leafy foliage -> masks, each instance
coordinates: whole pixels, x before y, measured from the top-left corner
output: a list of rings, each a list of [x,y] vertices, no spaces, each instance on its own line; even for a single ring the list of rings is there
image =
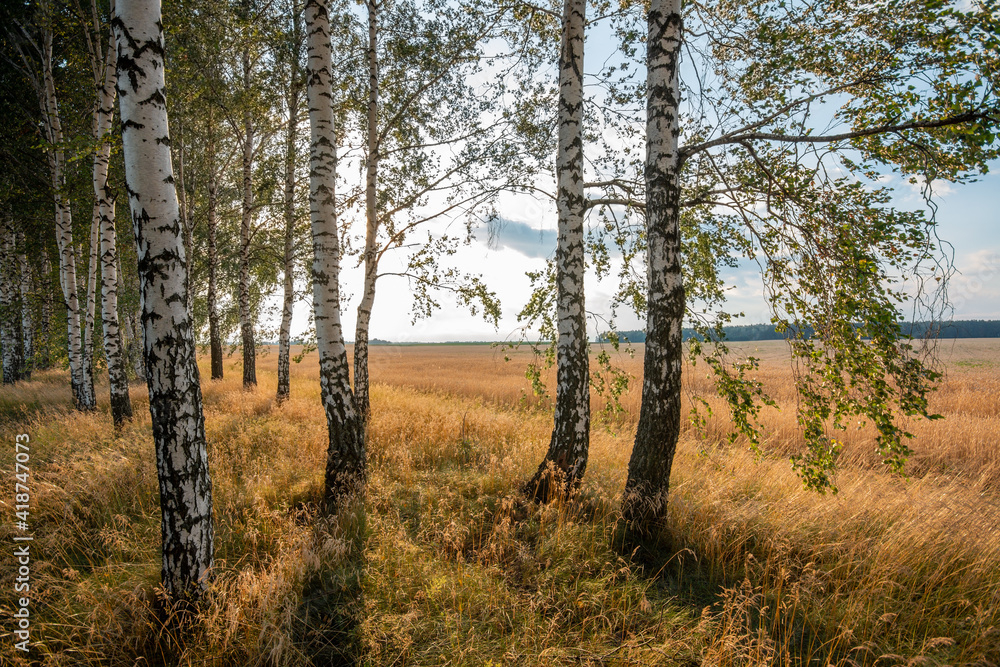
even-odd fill
[[[952,271],[935,232],[934,182],[974,180],[1000,152],[996,136],[1000,115],[997,93],[997,7],[992,0],[962,4],[932,0],[889,0],[861,5],[843,0],[695,1],[684,3],[685,34],[681,118],[683,165],[681,207],[682,251],[690,354],[709,363],[718,393],[729,403],[735,432],[745,435],[754,448],[766,444],[755,424],[761,406],[774,404],[753,379],[755,359],[727,360],[726,327],[738,313],[727,311],[725,269],[747,261],[759,265],[774,328],[789,341],[797,376],[797,415],[808,446],[792,460],[807,486],[831,489],[838,448],[835,433],[858,418],[877,426],[876,446],[888,468],[901,473],[909,451],[904,423],[911,416],[931,417],[926,400],[938,377],[931,344],[907,339],[902,317],[935,322],[946,310],[946,286]],[[590,167],[596,192],[588,250],[598,276],[615,276],[619,285],[612,305],[645,316],[645,220],[642,151],[630,147],[643,140],[645,87],[641,60],[645,6],[623,1],[612,22],[621,49],[592,80],[601,91],[590,99],[590,135],[600,148]],[[928,211],[897,210],[881,177],[893,170],[923,187]],[[538,282],[528,309],[537,314],[547,305]]]

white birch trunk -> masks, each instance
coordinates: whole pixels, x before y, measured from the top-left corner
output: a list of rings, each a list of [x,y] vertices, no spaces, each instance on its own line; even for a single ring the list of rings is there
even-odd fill
[[[54,195],[56,236],[59,256],[59,278],[67,313],[67,348],[74,402],[78,410],[89,410],[94,408],[93,396],[88,394],[85,379],[81,314],[77,286],[76,262],[72,231],[72,215],[70,206],[64,194],[65,182],[64,172],[65,156],[62,148],[63,136],[58,102],[52,70],[53,38],[51,25],[47,24],[43,27],[42,43],[43,49],[42,57],[43,75],[41,96],[43,116],[47,137],[51,145],[48,155],[51,181]]]
[[[143,335],[141,321],[141,304],[139,310],[133,314],[126,312],[124,317],[126,329],[128,333],[128,355],[129,361],[132,365],[132,369],[136,377],[141,380],[146,380],[145,364],[143,356]]]
[[[100,246],[102,273],[102,317],[104,348],[109,370],[110,398],[111,408],[114,424],[119,427],[133,417],[129,393],[128,379],[123,351],[123,346],[117,308],[118,275],[116,257],[117,251],[114,204],[109,202],[107,214],[102,217],[102,224]]]
[[[282,317],[279,333],[278,376],[276,400],[279,404],[290,396],[290,332],[294,303],[295,227],[295,179],[296,173],[298,129],[301,91],[301,73],[299,63],[302,39],[301,15],[297,8],[293,8],[293,52],[290,59],[289,84],[287,103],[288,121],[286,133],[285,175],[283,208],[285,225],[284,236],[284,265]]]
[[[20,360],[21,366],[19,374],[22,379],[30,380],[34,364],[34,328],[32,312],[32,301],[31,274],[27,260],[25,246],[26,242],[23,231],[19,229],[16,236],[18,265],[20,277],[19,284],[21,312],[21,349]]]
[[[122,122],[125,169],[138,257],[145,362],[160,492],[162,552],[162,577],[165,589],[173,598],[197,600],[208,583],[213,556],[212,488],[208,465],[201,394],[192,322],[186,306],[186,257],[171,163],[164,77],[163,39],[159,0],[119,0],[113,25],[117,39],[118,84]]]
[[[528,489],[536,499],[547,500],[557,491],[569,491],[578,485],[586,469],[589,446],[590,411],[589,398],[589,368],[584,289],[584,220],[586,207],[583,173],[583,70],[586,0],[565,0],[563,18],[558,111],[558,152],[556,162],[557,186],[558,232],[556,256],[557,308],[557,382],[554,426],[548,451]]]
[[[220,380],[224,378],[223,350],[217,304],[217,269],[218,261],[217,238],[217,220],[218,198],[217,187],[218,177],[215,159],[215,130],[213,109],[210,108],[208,114],[208,198],[206,230],[207,234],[208,266],[207,305],[209,325],[210,343],[211,380]]]
[[[105,54],[100,52],[100,41],[96,41],[93,56],[95,63],[95,83],[97,87],[97,104],[95,109],[94,128],[95,139],[99,142],[93,165],[93,182],[99,227],[99,250],[101,270],[101,308],[104,350],[108,366],[112,417],[116,429],[132,418],[132,411],[117,308],[118,279],[115,216],[115,205],[108,186],[108,175],[111,147],[110,134],[114,111],[115,93],[115,63],[114,34],[109,32],[109,41]],[[96,34],[100,35],[100,20],[95,3],[92,10]],[[114,1],[110,9],[114,12]]]
[[[310,211],[314,255],[313,270],[314,316],[320,362],[321,393],[328,424],[329,444],[325,476],[325,503],[328,510],[333,510],[343,498],[362,495],[366,472],[364,436],[349,382],[349,371],[340,314],[339,282],[340,258],[335,196],[337,162],[333,99],[329,6],[327,0],[306,0],[305,11],[308,40],[307,89],[310,123]]]
[[[641,407],[634,448],[631,456],[623,504],[623,516],[640,532],[650,532],[662,527],[665,520],[671,467],[680,431],[681,371],[682,357],[682,325],[685,309],[685,298],[681,272],[680,201],[680,172],[682,164],[679,117],[680,95],[679,71],[683,32],[680,0],[652,0],[648,13],[647,60],[647,154],[645,166],[648,270],[647,325]]]
[[[254,205],[252,187],[255,129],[251,110],[247,104],[244,113],[244,136],[242,170],[243,187],[239,266],[238,304],[243,352],[243,386],[246,391],[257,386],[256,371],[256,355],[254,325],[250,306],[249,283],[249,268],[252,218]],[[249,95],[251,84],[250,80],[251,68],[248,45],[243,52],[244,92]]]
[[[96,409],[96,392],[94,386],[94,337],[98,280],[100,231],[102,224],[106,195],[97,191],[98,166],[103,146],[100,146],[95,154],[93,175],[95,191],[88,250],[88,267],[86,291],[86,316],[83,335],[84,382],[88,396],[92,397]],[[93,51],[91,55],[94,62],[94,73],[97,96],[92,118],[92,130],[95,141],[102,142],[101,128],[104,122],[102,107],[103,102],[104,64],[99,52],[100,44],[88,39],[88,43]],[[93,6],[94,21],[100,21],[97,15],[96,2]],[[106,184],[107,177],[105,169],[104,179]],[[107,123],[110,130],[110,118]]]
[[[371,314],[375,299],[378,265],[377,243],[378,237],[377,196],[378,169],[380,154],[380,144],[378,135],[379,81],[377,50],[378,26],[378,4],[376,0],[367,0],[368,22],[368,37],[367,54],[369,81],[369,96],[367,114],[366,208],[366,238],[364,256],[365,271],[362,296],[357,315],[354,354],[354,386],[356,401],[362,421],[366,425],[370,412],[368,355]]]
[[[51,305],[54,291],[51,284],[51,276],[52,268],[47,250],[43,248],[41,254],[41,296],[39,329],[41,334],[41,347],[37,361],[38,368],[45,370],[49,369],[52,363],[51,354],[52,337],[51,332]]]
[[[13,278],[14,273],[15,251],[14,245],[15,239],[13,222],[8,211],[4,214],[2,226],[0,230],[0,342],[2,342],[2,380],[4,385],[16,383],[19,378],[19,363],[17,351],[17,339],[15,323],[15,286]]]
[[[188,257],[192,257],[193,247],[193,207],[187,200],[185,173],[185,146],[183,134],[183,126],[181,124],[178,141],[178,184],[179,208],[182,225],[185,248]],[[186,270],[186,279],[189,286],[187,297],[187,306],[189,313],[193,313],[194,291],[191,278],[193,262],[188,262]]]
[[[88,269],[86,289],[86,315],[84,323],[83,340],[83,376],[86,395],[91,402],[88,409],[96,409],[96,392],[94,386],[93,364],[94,360],[94,335],[96,316],[97,273],[98,275],[100,234],[101,220],[98,202],[95,201],[91,223],[88,252]]]

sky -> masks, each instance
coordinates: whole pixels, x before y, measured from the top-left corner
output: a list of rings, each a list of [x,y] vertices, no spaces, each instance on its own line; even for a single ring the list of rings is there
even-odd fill
[[[471,244],[460,249],[451,259],[451,265],[463,271],[481,274],[485,283],[496,292],[502,305],[502,316],[498,328],[469,313],[467,309],[456,305],[447,293],[440,294],[441,309],[430,318],[412,321],[410,287],[405,279],[389,277],[380,280],[371,324],[370,337],[399,342],[496,341],[532,338],[533,332],[524,332],[516,316],[530,296],[530,282],[525,272],[543,269],[546,258],[555,256],[556,214],[553,203],[526,196],[506,196],[497,209],[504,222],[490,234],[485,228],[478,229]],[[1000,319],[1000,160],[976,182],[959,185],[935,183],[939,238],[951,244],[955,272],[948,289],[954,319]],[[748,324],[769,322],[771,315],[763,298],[760,269],[754,261],[744,260],[724,274],[727,284],[727,311],[745,313],[737,322]],[[346,260],[342,276],[344,335],[352,340],[363,275],[353,258]],[[599,317],[590,321],[590,336],[598,334],[597,321],[610,317],[610,302],[615,286],[613,275],[602,282],[589,275],[585,287],[588,311]],[[913,211],[925,207],[918,188],[897,176],[888,175],[881,182],[895,190],[894,207]],[[599,30],[592,30],[587,37],[586,71],[616,56],[614,41]],[[293,336],[307,329],[310,301],[297,302],[293,326]],[[620,310],[616,322],[618,330],[642,329],[645,324],[632,313]]]
[[[379,284],[371,327],[371,337],[398,342],[485,341],[518,340],[522,327],[515,317],[530,295],[530,282],[525,272],[543,269],[546,258],[554,255],[556,232],[555,211],[539,203],[513,200],[500,209],[506,222],[491,238],[483,227],[470,245],[463,247],[453,258],[454,266],[481,274],[488,286],[498,294],[503,308],[499,328],[455,305],[447,294],[441,295],[442,308],[430,318],[412,322],[409,286],[404,278],[384,278]],[[1000,163],[977,183],[938,186],[938,235],[953,246],[955,273],[948,292],[954,309],[954,319],[1000,319]],[[743,311],[742,324],[769,322],[770,314],[763,299],[761,276],[756,264],[746,261],[724,274],[730,287],[727,301],[730,312]],[[352,339],[363,272],[347,261],[341,279],[346,300],[343,309],[346,338]],[[607,318],[610,314],[609,303],[615,286],[612,278],[599,282],[589,275],[585,290],[588,310]],[[896,178],[887,182],[898,187],[895,203],[898,207],[916,209],[923,205],[917,190]],[[292,334],[307,329],[309,301],[297,302]],[[617,321],[619,330],[642,329],[644,324],[628,312],[620,312]]]

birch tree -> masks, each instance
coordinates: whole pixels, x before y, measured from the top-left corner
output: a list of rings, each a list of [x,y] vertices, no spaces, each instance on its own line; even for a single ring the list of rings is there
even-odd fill
[[[30,380],[34,365],[34,340],[35,336],[34,327],[34,319],[32,313],[32,282],[31,271],[27,260],[26,239],[23,229],[19,228],[16,234],[16,239],[19,281],[18,280],[21,311],[21,352],[19,356],[21,364],[19,375],[22,379]]]
[[[297,261],[298,220],[296,194],[296,179],[298,160],[299,123],[302,91],[305,82],[300,64],[304,37],[302,27],[302,7],[294,0],[290,3],[291,29],[285,39],[285,47],[282,51],[287,69],[287,83],[285,100],[287,119],[285,136],[284,181],[282,211],[284,220],[282,316],[279,331],[279,341],[276,400],[280,402],[287,399],[290,394],[290,335],[295,296],[295,268]]]
[[[564,0],[559,66],[558,141],[556,164],[558,225],[556,256],[557,382],[554,426],[548,451],[528,488],[533,497],[546,501],[554,494],[574,488],[584,475],[588,457],[590,424],[589,367],[584,290],[585,261],[584,256],[584,222],[586,203],[584,186],[583,111],[584,35],[586,23],[586,0]]]
[[[0,343],[2,343],[2,384],[14,384],[20,379],[16,322],[16,288],[13,278],[15,261],[15,236],[14,223],[10,212],[5,210],[0,231]]]
[[[139,264],[145,363],[161,502],[162,576],[165,589],[173,598],[198,600],[207,585],[213,558],[212,484],[209,473],[201,395],[192,322],[186,299],[186,257],[171,164],[164,81],[163,38],[159,0],[118,0],[112,25],[117,39],[118,81],[126,178]]]
[[[257,137],[258,131],[254,111],[249,99],[252,94],[253,61],[251,57],[251,41],[249,35],[244,35],[241,53],[243,106],[241,131],[242,135],[242,191],[239,251],[239,273],[238,296],[240,327],[243,357],[243,389],[250,389],[256,386],[256,344],[253,318],[250,305],[250,268],[251,236],[255,207],[253,185],[253,174],[254,162],[259,146]],[[245,32],[251,32],[253,16],[247,16]]]
[[[269,14],[271,4],[244,0],[237,4],[233,25],[239,65],[231,74],[234,93],[223,107],[229,125],[240,144],[241,188],[237,299],[243,362],[243,389],[251,389],[257,386],[256,363],[256,305],[251,294],[254,269],[265,268],[260,258],[255,256],[263,242],[264,229],[270,221],[263,214],[270,201],[270,195],[261,191],[261,176],[257,171],[277,129],[274,119],[275,105],[268,91],[275,83],[271,69],[266,64],[274,55],[271,41],[274,36],[270,23],[274,19]],[[264,177],[269,184],[272,178]]]
[[[378,271],[377,252],[379,223],[377,194],[378,180],[378,170],[381,153],[379,138],[379,75],[378,52],[379,18],[380,3],[376,0],[366,0],[367,22],[367,38],[366,59],[368,78],[368,96],[366,112],[365,209],[366,233],[363,259],[365,268],[362,297],[358,310],[355,333],[354,360],[354,390],[362,421],[366,422],[370,411],[369,398],[368,348],[370,322],[375,296],[375,286]]]
[[[208,111],[207,130],[208,137],[207,150],[208,167],[207,186],[208,203],[207,208],[207,261],[208,265],[207,300],[209,331],[211,374],[211,380],[221,380],[224,376],[222,336],[219,318],[217,298],[218,292],[218,190],[218,171],[216,163],[217,142],[216,144],[217,129],[214,116],[214,111],[211,107]]]
[[[512,5],[468,0],[460,3],[372,1],[365,2],[364,61],[357,64],[366,74],[361,130],[364,137],[364,181],[360,198],[364,204],[364,248],[358,262],[365,268],[354,338],[354,387],[357,406],[365,421],[369,412],[368,342],[379,282],[387,278],[404,278],[412,285],[414,318],[427,317],[438,307],[437,293],[452,293],[458,303],[496,325],[501,304],[477,274],[461,272],[447,265],[447,258],[471,236],[472,226],[493,215],[498,194],[530,188],[537,170],[537,157],[518,134],[519,117],[513,113],[510,99],[522,96],[508,80],[530,79],[537,60],[528,47]],[[464,235],[439,230],[449,221],[464,221]],[[510,43],[512,53],[485,54],[498,43]],[[390,257],[399,269],[386,269]],[[487,83],[471,83],[479,77],[487,79]]]
[[[66,167],[65,140],[53,68],[54,64],[53,41],[53,23],[56,19],[53,5],[48,0],[38,3],[34,18],[36,33],[32,33],[27,26],[20,25],[17,46],[22,72],[29,80],[36,91],[41,113],[44,139],[48,148],[47,155],[55,214],[55,228],[59,262],[59,280],[67,313],[67,347],[73,397],[77,409],[87,411],[96,408],[90,364],[87,360],[84,327],[87,316],[79,301],[72,214],[66,186]]]
[[[646,344],[641,408],[623,503],[623,518],[644,533],[659,531],[665,524],[671,467],[681,426],[682,323],[692,295],[704,302],[722,303],[724,285],[717,268],[740,255],[759,260],[775,326],[790,333],[790,347],[797,364],[798,415],[807,448],[792,461],[807,486],[830,489],[838,446],[836,432],[861,419],[875,424],[877,448],[889,468],[900,472],[908,454],[903,417],[929,417],[927,398],[937,376],[916,345],[900,336],[901,307],[936,309],[934,285],[947,284],[947,266],[937,262],[933,216],[892,208],[889,191],[874,180],[894,171],[921,184],[930,199],[936,179],[960,181],[982,171],[1000,152],[995,140],[1000,117],[997,95],[997,16],[989,3],[974,3],[962,9],[951,3],[875,3],[865,6],[829,0],[758,2],[651,0],[646,16],[646,156],[645,160]],[[754,376],[757,360],[725,361],[724,346],[693,340],[689,352],[708,366],[731,410],[734,427],[756,448],[762,442],[756,418],[762,404],[774,403]],[[681,54],[691,58],[692,80],[682,78]]]
[[[336,206],[337,146],[332,78],[332,50],[330,36],[330,8],[327,0],[306,0],[305,15],[307,38],[307,93],[310,123],[310,211],[314,258],[312,276],[313,280],[314,316],[320,364],[321,395],[327,420],[329,441],[325,475],[324,503],[330,511],[343,499],[361,494],[366,480],[366,457],[363,430],[349,382],[349,372],[340,314],[340,253]]]
[[[99,243],[92,237],[92,254],[99,252],[101,287],[101,314],[104,350],[108,366],[111,410],[114,424],[117,428],[133,417],[118,315],[117,239],[115,221],[115,205],[109,185],[108,174],[111,151],[111,129],[114,112],[115,94],[115,60],[114,35],[98,11],[96,0],[91,0],[90,27],[83,30],[90,57],[96,96],[93,111],[93,134],[97,147],[93,161],[93,185],[95,201],[95,221],[99,235]],[[114,0],[110,5],[110,14],[114,14]],[[93,319],[88,310],[88,327]],[[90,308],[90,291],[88,285],[88,309]]]
[[[644,357],[644,374],[638,431],[630,460],[623,512],[627,520],[645,519],[644,511],[662,517],[669,484],[669,476],[680,428],[682,342],[681,333],[685,305],[680,263],[680,161],[679,148],[680,60],[682,41],[681,0],[652,0],[648,13],[647,54],[647,142],[645,174],[647,198],[647,333]]]
[[[52,267],[48,252],[44,248],[41,254],[40,281],[42,295],[40,307],[40,315],[39,328],[44,336],[37,360],[37,368],[45,370],[52,366],[52,354],[53,342],[51,338],[52,330],[51,322],[52,300],[51,295],[53,291],[51,283]]]
[[[83,324],[83,361],[85,389],[86,395],[91,396],[96,409],[96,394],[94,386],[94,339],[96,320],[96,310],[98,286],[98,276],[100,260],[99,250],[101,223],[101,214],[98,199],[93,201],[89,238],[87,246],[87,265],[86,281],[81,287],[85,295],[85,312]]]
[[[237,288],[236,276],[230,276],[230,261],[239,251],[239,244],[228,241],[234,237],[229,224],[232,217],[233,195],[242,189],[232,185],[232,166],[242,152],[234,131],[242,122],[237,102],[240,77],[234,75],[233,63],[240,64],[237,38],[243,33],[235,28],[231,5],[210,0],[185,1],[169,4],[171,47],[167,54],[169,113],[173,119],[183,121],[183,134],[175,137],[171,147],[179,169],[184,166],[183,178],[177,184],[187,186],[180,201],[186,246],[196,249],[187,268],[192,281],[189,294],[197,327],[207,327],[212,381],[224,378],[224,341],[231,332],[231,314],[227,296],[231,288]]]

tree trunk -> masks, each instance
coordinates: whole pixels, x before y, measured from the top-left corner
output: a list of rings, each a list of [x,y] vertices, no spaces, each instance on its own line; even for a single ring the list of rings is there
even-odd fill
[[[367,424],[370,411],[369,386],[368,349],[371,314],[374,303],[378,268],[377,259],[377,240],[378,230],[377,207],[377,184],[380,149],[377,124],[379,99],[377,46],[378,28],[378,3],[374,0],[368,0],[368,38],[367,55],[369,74],[369,96],[367,114],[366,206],[366,239],[364,257],[365,269],[362,299],[358,307],[354,353],[354,386],[356,402],[363,424]]]
[[[290,396],[290,330],[294,304],[295,226],[295,183],[297,154],[296,147],[300,109],[301,81],[299,62],[302,36],[301,23],[301,15],[296,6],[293,10],[293,52],[290,59],[289,85],[287,102],[289,118],[286,133],[285,178],[283,208],[285,221],[284,240],[284,284],[282,317],[279,334],[278,375],[276,402],[281,403]]]
[[[91,224],[86,292],[86,317],[84,325],[84,344],[83,348],[84,370],[84,381],[87,393],[92,402],[89,409],[96,409],[96,392],[94,386],[94,335],[96,316],[97,272],[98,274],[100,230],[101,225],[97,202],[95,200]]]
[[[40,317],[39,328],[41,335],[41,344],[37,361],[37,367],[42,370],[47,370],[52,366],[51,351],[52,342],[51,329],[51,305],[53,292],[51,282],[52,267],[47,249],[43,247],[41,253],[41,275],[40,279],[41,291]]]
[[[19,376],[19,363],[17,351],[17,339],[15,323],[15,287],[13,277],[13,267],[15,259],[15,236],[13,224],[9,212],[4,212],[2,230],[0,230],[0,342],[2,342],[2,380],[5,385],[17,383]]]
[[[179,126],[178,149],[178,191],[180,216],[186,253],[189,258],[193,257],[193,206],[188,205],[185,176],[185,149],[183,133],[183,123]],[[193,313],[194,290],[192,284],[191,275],[193,263],[189,260],[186,271],[186,280],[189,287],[187,295],[187,306],[189,313]]]
[[[249,268],[253,203],[252,183],[254,152],[254,129],[252,113],[247,103],[244,112],[244,138],[242,162],[243,193],[240,243],[238,301],[243,353],[243,386],[245,390],[253,389],[257,385],[256,372],[256,354],[253,322],[250,305],[249,282]],[[250,59],[249,48],[245,46],[243,54],[244,91],[249,95],[250,87]]]
[[[60,284],[67,310],[67,348],[70,370],[72,391],[76,408],[83,411],[94,409],[93,394],[88,395],[85,377],[80,306],[77,288],[76,261],[72,233],[72,217],[71,208],[64,194],[65,182],[64,170],[65,158],[62,148],[63,137],[58,103],[52,70],[52,45],[53,37],[51,25],[46,24],[43,30],[43,88],[41,97],[43,115],[47,137],[52,147],[48,153],[55,208],[55,221],[57,245],[59,254],[59,270]]]
[[[114,204],[109,200],[106,215],[102,216],[102,223],[100,247],[102,270],[102,317],[104,348],[108,366],[110,390],[110,402],[114,426],[120,427],[132,418],[133,413],[129,394],[129,386],[117,309],[118,278],[116,257],[117,253]]]
[[[663,527],[666,517],[670,473],[680,431],[682,344],[682,323],[685,311],[685,298],[681,272],[680,203],[680,173],[682,158],[679,151],[680,55],[682,40],[681,0],[652,0],[648,15],[647,64],[647,154],[645,172],[648,257],[647,262],[648,295],[647,300],[647,326],[641,406],[634,448],[630,460],[623,504],[623,517],[639,532],[650,534]]]
[[[19,229],[16,236],[18,265],[20,277],[19,285],[21,312],[21,352],[19,356],[21,364],[19,374],[22,379],[30,380],[34,364],[34,328],[31,304],[31,275],[26,254],[26,242],[23,230]]]
[[[145,360],[160,490],[162,553],[162,579],[167,593],[174,599],[198,600],[206,588],[213,556],[212,488],[208,465],[201,394],[192,322],[186,306],[186,256],[181,232],[177,199],[172,172],[165,92],[162,27],[159,0],[119,0],[113,23],[117,40],[120,102],[127,190],[130,202],[138,256]]]
[[[217,305],[217,271],[218,261],[217,238],[217,211],[218,207],[217,174],[215,162],[215,141],[213,112],[210,108],[209,113],[208,144],[208,158],[209,162],[208,185],[207,233],[208,255],[208,271],[207,304],[209,324],[211,367],[211,380],[222,380],[224,375],[222,342]]]
[[[93,183],[99,223],[101,276],[101,308],[104,349],[108,367],[111,411],[115,427],[119,428],[132,418],[132,414],[127,373],[122,351],[122,344],[117,307],[118,278],[117,267],[117,250],[115,220],[115,204],[108,185],[108,174],[111,146],[109,135],[113,118],[115,95],[115,84],[114,37],[112,33],[101,69],[95,73],[98,97],[98,103],[95,112],[95,137],[100,143],[93,162]],[[95,26],[100,23],[95,7]],[[94,54],[97,61],[101,61],[99,52]]]
[[[143,336],[141,320],[141,305],[140,308],[134,315],[126,314],[125,319],[127,328],[130,333],[130,352],[129,356],[136,378],[142,380],[147,380],[143,355]]]
[[[324,498],[327,511],[333,511],[343,499],[363,495],[366,473],[365,446],[362,427],[349,382],[349,371],[340,316],[339,282],[340,266],[339,242],[335,203],[335,192],[337,163],[333,100],[331,49],[328,0],[306,0],[305,10],[308,40],[307,89],[310,123],[310,214],[314,252],[313,273],[314,314],[320,363],[321,394],[328,423],[329,446],[326,465]]]
[[[587,465],[590,421],[589,388],[589,368],[584,291],[584,221],[586,201],[584,192],[582,127],[583,115],[583,60],[586,0],[565,0],[560,68],[558,156],[556,163],[557,181],[558,235],[556,256],[557,310],[557,385],[554,424],[548,451],[529,485],[529,492],[537,499],[545,501],[557,494],[570,491],[580,483]]]

